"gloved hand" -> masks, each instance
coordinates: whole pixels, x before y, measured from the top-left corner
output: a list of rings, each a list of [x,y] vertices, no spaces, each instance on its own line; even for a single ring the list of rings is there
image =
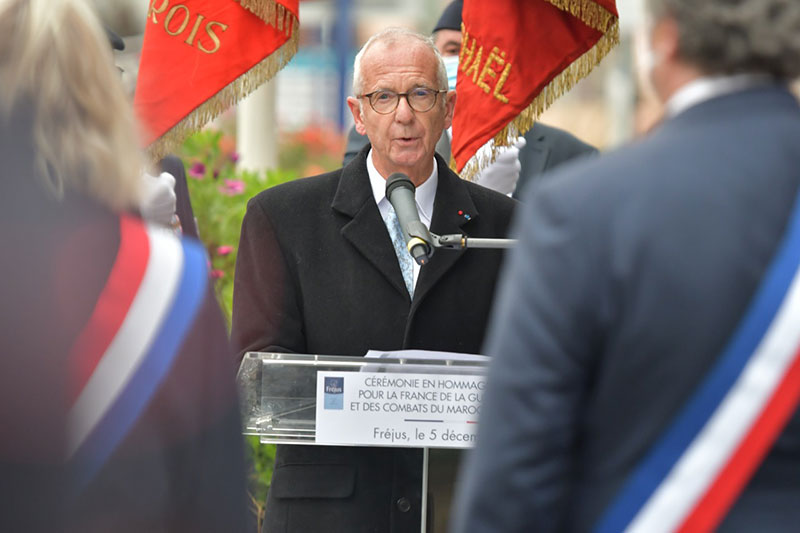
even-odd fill
[[[514,191],[520,175],[521,168],[521,164],[519,160],[519,153],[526,143],[525,137],[518,137],[514,145],[506,147],[500,147],[501,152],[496,156],[496,160],[480,172],[476,180],[476,183],[506,195],[510,195]],[[491,140],[480,149],[478,153],[490,155],[493,144]]]
[[[169,227],[172,227],[176,216],[176,207],[175,178],[170,174],[166,172],[162,172],[159,176],[155,176],[145,173],[142,175],[143,189],[142,199],[140,203],[140,211],[144,219],[149,222]]]

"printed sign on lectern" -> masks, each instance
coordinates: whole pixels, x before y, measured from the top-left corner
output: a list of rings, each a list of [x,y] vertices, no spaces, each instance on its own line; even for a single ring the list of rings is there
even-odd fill
[[[473,446],[486,377],[477,375],[453,375],[319,371],[317,377],[316,442],[321,444],[445,448],[467,448]]]

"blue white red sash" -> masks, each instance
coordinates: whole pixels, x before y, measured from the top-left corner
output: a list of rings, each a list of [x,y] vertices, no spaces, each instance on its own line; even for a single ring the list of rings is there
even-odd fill
[[[633,472],[597,527],[598,533],[623,532],[710,531],[719,525],[769,451],[800,402],[800,208],[796,207],[789,221],[782,244],[767,271],[746,314],[717,362],[674,421]]]
[[[87,483],[102,466],[139,417],[168,371],[175,358],[204,298],[207,280],[207,261],[204,250],[198,244],[178,239],[168,231],[146,226],[141,221],[123,216],[120,220],[120,247],[111,272],[90,319],[70,352],[70,409],[68,415],[68,459],[77,466],[79,486]]]

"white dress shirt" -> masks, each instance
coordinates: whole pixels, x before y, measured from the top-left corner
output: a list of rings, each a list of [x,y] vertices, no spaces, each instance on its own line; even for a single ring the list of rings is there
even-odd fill
[[[434,158],[432,172],[428,179],[416,188],[415,197],[417,209],[422,223],[429,229],[431,222],[436,191],[438,183],[438,168]],[[385,224],[391,204],[385,194],[386,180],[375,168],[372,156],[372,149],[370,149],[366,161],[369,178],[375,200]],[[420,267],[414,260],[413,265],[413,283],[415,287],[420,273]]]
[[[758,86],[774,83],[773,78],[767,75],[747,74],[707,77],[701,77],[685,85],[673,94],[666,104],[666,113],[668,117],[673,117],[694,106],[716,97]]]

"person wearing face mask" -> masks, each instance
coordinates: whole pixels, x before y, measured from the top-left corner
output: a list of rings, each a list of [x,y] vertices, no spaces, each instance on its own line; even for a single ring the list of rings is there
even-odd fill
[[[536,122],[534,126],[513,145],[508,147],[499,153],[495,161],[482,171],[475,181],[481,185],[518,199],[520,191],[544,173],[573,158],[597,153],[597,149],[581,141],[566,131]],[[443,57],[447,73],[450,91],[456,89],[459,56],[462,40],[461,26],[463,0],[455,0],[446,7],[433,29],[432,35],[434,44]],[[343,164],[345,165],[356,156],[363,146],[368,142],[365,136],[358,134],[354,127],[349,130]],[[450,160],[451,153],[450,142],[452,135],[452,127],[443,133],[435,149],[446,161]],[[480,149],[488,153],[491,149],[491,142]]]

